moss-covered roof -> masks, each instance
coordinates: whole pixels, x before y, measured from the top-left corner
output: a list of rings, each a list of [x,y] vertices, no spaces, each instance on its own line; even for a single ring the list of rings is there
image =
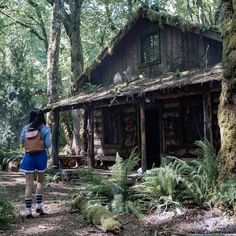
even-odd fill
[[[222,75],[222,69],[221,64],[219,64],[207,70],[191,70],[182,72],[177,75],[175,74],[169,75],[163,75],[154,79],[148,79],[144,78],[136,80],[128,84],[126,83],[115,85],[114,84],[109,87],[101,87],[92,93],[88,93],[84,92],[79,95],[71,97],[67,99],[62,100],[56,103],[52,104],[45,108],[45,110],[58,109],[65,107],[83,107],[84,104],[88,103],[92,104],[101,101],[107,100],[108,104],[117,100],[121,98],[127,98],[136,96],[141,97],[150,93],[154,91],[159,91],[168,90],[168,93],[171,93],[171,89],[182,88],[187,86],[200,85],[200,86],[207,83],[211,83],[215,82],[220,83]]]
[[[119,43],[122,38],[126,35],[136,22],[140,19],[147,19],[153,22],[159,23],[158,24],[161,29],[165,24],[173,26],[179,28],[184,32],[205,33],[204,36],[208,37],[210,32],[214,34],[214,36],[217,40],[221,40],[220,38],[220,34],[217,28],[211,27],[212,28],[207,28],[203,25],[192,23],[179,16],[156,11],[151,9],[140,8],[130,21],[123,27],[110,43],[97,57],[91,65],[87,68],[78,81],[78,88],[89,75],[103,60],[106,56],[111,55],[116,47]]]

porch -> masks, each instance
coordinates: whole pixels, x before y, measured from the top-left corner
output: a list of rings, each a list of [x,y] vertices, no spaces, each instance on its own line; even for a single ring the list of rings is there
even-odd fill
[[[141,155],[140,165],[143,171],[153,166],[159,166],[161,162],[161,156],[168,154],[183,157],[193,157],[197,155],[193,142],[198,139],[205,137],[217,147],[219,143],[218,125],[217,118],[217,109],[219,97],[222,71],[221,66],[218,65],[207,70],[198,70],[183,72],[179,76],[174,75],[166,77],[163,76],[155,79],[138,79],[128,84],[122,84],[114,85],[108,88],[99,88],[92,93],[81,92],[80,95],[75,96],[50,105],[45,111],[52,110],[56,115],[57,119],[53,127],[53,153],[55,161],[60,156],[58,143],[59,133],[60,112],[81,109],[85,110],[85,116],[86,142],[83,157],[86,165],[95,166],[95,163],[114,162],[117,151],[121,152],[125,150],[127,153],[137,145]],[[77,158],[70,156],[69,159]]]

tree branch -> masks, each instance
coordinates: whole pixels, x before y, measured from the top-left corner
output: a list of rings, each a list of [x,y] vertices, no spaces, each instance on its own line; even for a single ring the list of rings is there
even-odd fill
[[[43,39],[45,47],[46,51],[48,50],[48,38],[44,22],[42,17],[41,12],[37,3],[32,0],[28,0],[28,3],[35,8],[37,16],[39,20],[39,24],[42,31],[43,36],[44,40]]]
[[[12,20],[16,23],[20,24],[21,26],[26,28],[30,29],[30,31],[38,37],[38,39],[42,40],[43,42],[44,40],[44,38],[33,28],[29,25],[19,20],[4,12],[0,10],[0,13],[6,16]]]

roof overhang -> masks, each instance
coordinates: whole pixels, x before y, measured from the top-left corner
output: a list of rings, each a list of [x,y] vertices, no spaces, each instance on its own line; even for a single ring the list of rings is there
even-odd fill
[[[144,78],[136,80],[128,84],[126,83],[119,84],[108,87],[99,88],[98,90],[92,93],[87,93],[83,92],[78,95],[60,101],[49,105],[44,109],[45,111],[56,110],[62,110],[75,109],[83,107],[87,104],[96,106],[99,101],[106,101],[105,105],[109,106],[113,102],[117,102],[123,98],[123,101],[131,102],[130,98],[133,98],[132,102],[133,101],[138,98],[142,98],[151,94],[155,93],[155,96],[162,95],[165,90],[165,94],[171,94],[175,89],[184,90],[189,87],[198,87],[199,91],[201,91],[201,87],[207,85],[214,89],[214,87],[220,92],[220,88],[222,73],[222,69],[221,64],[217,64],[217,65],[207,70],[194,70],[181,72],[177,75],[175,74],[167,76],[161,76],[157,78],[153,79],[146,79]]]

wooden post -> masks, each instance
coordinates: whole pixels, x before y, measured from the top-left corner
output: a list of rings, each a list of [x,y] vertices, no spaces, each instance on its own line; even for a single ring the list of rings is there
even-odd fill
[[[204,123],[204,136],[209,142],[213,144],[212,124],[212,114],[211,99],[211,95],[210,93],[207,93],[203,94],[203,105]]]
[[[89,167],[93,167],[94,165],[94,130],[93,113],[94,113],[92,109],[91,108],[87,108],[88,115],[87,126],[88,147],[87,151],[88,157],[88,165]]]
[[[55,110],[57,111],[52,111],[53,115],[53,121],[51,125],[52,133],[51,137],[52,143],[52,155],[53,165],[59,166],[59,157],[58,159],[59,151],[59,111]]]
[[[141,160],[142,170],[143,172],[146,171],[147,167],[147,163],[146,150],[146,140],[145,123],[145,114],[144,105],[142,102],[140,105],[140,123],[141,139]]]

